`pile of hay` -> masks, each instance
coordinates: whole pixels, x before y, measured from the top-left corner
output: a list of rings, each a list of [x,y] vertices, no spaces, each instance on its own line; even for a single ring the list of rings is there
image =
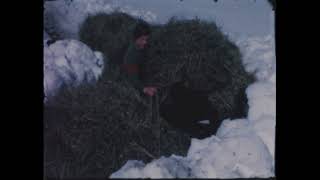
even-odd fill
[[[92,48],[93,50],[102,52],[105,56],[109,58],[111,63],[118,64],[122,62],[121,59],[122,59],[131,39],[131,33],[137,20],[134,18],[124,13],[119,12],[115,12],[110,14],[100,13],[93,16],[88,16],[80,28],[79,32],[79,36],[80,40]]]
[[[44,106],[45,168],[45,176],[50,177],[87,177],[96,178],[107,177],[126,163],[129,159],[135,159],[147,162],[153,159],[173,154],[185,156],[190,144],[190,136],[171,126],[165,120],[161,119],[160,139],[157,139],[154,127],[151,121],[151,110],[150,99],[134,88],[120,72],[118,64],[122,62],[124,54],[131,38],[131,33],[137,19],[122,13],[114,13],[110,14],[100,14],[88,17],[82,26],[80,32],[80,40],[95,50],[102,51],[109,60],[108,67],[99,81],[93,85],[84,84],[76,88],[66,88]],[[241,55],[237,47],[222,34],[215,24],[196,20],[188,20],[178,21],[174,19],[164,26],[156,25],[152,26],[153,31],[147,51],[148,63],[144,65],[144,80],[164,87],[159,94],[160,103],[164,103],[171,85],[178,81],[182,81],[191,89],[208,92],[212,105],[217,108],[221,119],[246,115],[244,110],[247,106],[244,90],[253,81],[253,77],[245,72],[241,62]]]
[[[236,118],[246,116],[246,110],[248,107],[245,92],[246,87],[254,81],[253,75],[247,73],[242,64],[241,55],[237,46],[230,41],[219,29],[213,22],[206,22],[198,19],[190,20],[175,20],[173,17],[167,24],[152,33],[148,50],[148,61],[145,69],[147,70],[144,75],[149,83],[153,83],[163,87],[169,87],[176,82],[185,82],[187,88],[197,91],[201,91],[209,94],[209,98],[212,103],[217,109],[221,119],[228,118]]]
[[[161,126],[160,147],[159,141],[154,133],[152,125],[150,121],[151,117],[150,102],[148,98],[143,96],[124,79],[121,78],[119,70],[115,67],[112,71],[107,71],[108,78],[103,79],[94,85],[83,85],[77,88],[65,88],[52,100],[45,105],[44,110],[44,121],[45,127],[44,131],[45,145],[45,173],[47,177],[85,177],[96,178],[107,177],[113,172],[121,168],[129,159],[138,159],[148,163],[153,159],[174,154],[185,156],[190,144],[190,136],[174,129],[163,120]]]

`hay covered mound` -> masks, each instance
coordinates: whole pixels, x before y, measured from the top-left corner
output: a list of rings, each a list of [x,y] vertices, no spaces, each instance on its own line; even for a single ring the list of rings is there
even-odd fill
[[[118,64],[122,62],[123,57],[131,39],[131,33],[137,19],[122,13],[90,15],[79,30],[80,40],[88,45],[94,50],[102,51],[109,60],[107,68],[99,81],[93,85],[84,84],[76,88],[65,88],[53,99],[44,106],[45,176],[50,177],[86,177],[97,178],[106,177],[123,166],[129,160],[135,159],[148,162],[155,158],[173,154],[185,156],[190,144],[190,136],[179,130],[174,128],[159,116],[161,120],[160,141],[157,137],[157,131],[152,124],[151,104],[150,99],[135,89],[120,72]],[[252,76],[246,73],[241,63],[241,56],[237,47],[226,38],[219,30],[214,23],[209,23],[198,20],[190,20],[178,21],[173,19],[166,25],[152,25],[153,32],[150,38],[150,44],[147,50],[148,63],[144,65],[144,81],[163,86],[159,95],[159,102],[163,103],[167,98],[169,89],[174,82],[182,81],[191,89],[209,92],[210,101],[218,110],[220,114],[220,119],[247,115],[244,110],[247,106],[244,90],[253,80]]]
[[[131,37],[131,33],[133,29],[136,22],[136,19],[124,13],[118,12],[114,12],[110,14],[100,13],[92,16],[88,16],[87,18],[81,26],[79,32],[79,36],[80,40],[89,46],[94,50],[100,51],[109,59],[111,63],[117,64],[121,63],[121,59],[123,58],[125,52],[128,47]]]
[[[113,172],[122,167],[128,160],[137,159],[145,162],[149,162],[153,159],[174,154],[185,156],[190,145],[190,136],[174,129],[162,119],[160,145],[159,147],[159,141],[154,134],[153,128],[150,121],[151,117],[150,103],[149,99],[143,96],[124,79],[122,78],[118,69],[115,67],[106,73],[108,78],[101,79],[96,85],[83,85],[77,88],[65,88],[52,100],[45,105],[44,110],[45,173],[47,177],[86,177],[96,178],[107,177]]]
[[[219,29],[213,22],[206,22],[198,19],[188,20],[175,20],[173,17],[166,25],[158,29],[152,33],[148,50],[148,61],[146,65],[146,71],[144,76],[149,83],[153,83],[163,87],[169,87],[176,82],[184,82],[188,88],[209,94],[209,98],[212,103],[217,109],[221,119],[228,118],[236,118],[246,116],[246,110],[248,107],[245,92],[246,87],[254,81],[254,77],[246,72],[242,64],[241,55],[237,46],[232,43]]]

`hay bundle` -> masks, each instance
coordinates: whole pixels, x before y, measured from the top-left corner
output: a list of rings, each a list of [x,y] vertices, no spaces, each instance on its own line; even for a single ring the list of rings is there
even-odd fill
[[[153,33],[150,39],[150,44],[148,50],[148,61],[146,65],[146,69],[145,76],[148,82],[162,86],[169,87],[176,82],[184,82],[188,88],[198,91],[209,92],[212,104],[217,108],[221,118],[245,116],[246,101],[245,88],[254,80],[252,75],[248,74],[245,70],[241,62],[241,55],[238,48],[225,36],[213,22],[206,22],[198,19],[188,20],[179,20],[171,19],[169,23],[158,29]]]
[[[81,28],[80,33],[81,40],[95,50],[101,51],[111,60],[107,70],[99,82],[94,85],[86,85],[61,91],[52,101],[46,104],[44,113],[45,131],[45,172],[47,177],[107,177],[131,159],[137,159],[147,162],[162,155],[186,155],[190,142],[190,137],[182,132],[171,127],[166,121],[162,120],[161,125],[160,148],[151,123],[150,101],[147,97],[133,87],[120,73],[117,64],[121,63],[125,51],[129,44],[132,28],[137,20],[125,14],[119,13],[101,14],[88,17]],[[237,47],[222,34],[214,23],[209,23],[198,20],[191,20],[177,21],[173,19],[167,24],[163,26],[153,26],[154,30],[150,39],[150,45],[147,50],[148,61],[144,66],[147,71],[143,72],[145,81],[170,88],[171,85],[178,81],[182,81],[191,89],[209,92],[211,102],[218,110],[221,118],[244,115],[243,109],[247,106],[244,91],[248,84],[253,81],[252,76],[246,73],[241,63],[241,56]],[[167,93],[159,93],[161,101],[166,98]]]
[[[79,36],[80,40],[90,46],[93,50],[97,50],[102,52],[105,56],[109,58],[111,63],[119,64],[120,63],[127,48],[129,44],[131,37],[131,32],[136,22],[136,19],[124,13],[119,12],[115,12],[110,14],[100,13],[92,16],[88,16],[87,18],[81,26],[79,32]]]
[[[45,136],[45,172],[48,177],[93,177],[97,178],[106,177],[123,166],[127,160],[134,159],[138,159],[147,162],[162,155],[169,155],[173,154],[186,155],[190,142],[189,136],[173,129],[164,121],[161,130],[160,148],[158,143],[159,141],[154,135],[150,119],[151,115],[150,106],[148,99],[131,86],[125,79],[121,78],[118,68],[114,67],[112,71],[108,71],[107,78],[102,80],[95,85],[84,85],[78,88],[66,89],[62,91],[51,101],[46,104],[44,115],[45,128],[44,132]]]

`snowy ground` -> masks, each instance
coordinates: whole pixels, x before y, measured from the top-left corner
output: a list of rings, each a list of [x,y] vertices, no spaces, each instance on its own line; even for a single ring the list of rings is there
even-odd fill
[[[266,0],[221,0],[215,3],[211,0],[182,0],[141,0],[72,0],[60,0],[45,3],[45,26],[54,28],[65,39],[77,39],[77,33],[79,26],[89,13],[104,12],[110,12],[116,9],[132,15],[141,17],[152,23],[165,23],[173,15],[183,18],[192,18],[196,16],[208,20],[215,20],[225,33],[239,46],[243,56],[243,62],[247,71],[254,73],[258,81],[248,87],[246,91],[249,102],[249,112],[246,119],[224,120],[216,135],[202,140],[193,139],[186,157],[175,156],[163,157],[146,164],[137,160],[128,161],[121,169],[111,175],[111,178],[137,177],[150,178],[190,177],[203,178],[232,178],[265,177],[274,176],[274,163],[275,129],[276,121],[275,117],[276,101],[276,65],[274,35],[274,13]],[[53,48],[49,48],[52,54],[57,53]],[[57,42],[63,44],[71,40]],[[45,53],[48,47],[44,46]]]

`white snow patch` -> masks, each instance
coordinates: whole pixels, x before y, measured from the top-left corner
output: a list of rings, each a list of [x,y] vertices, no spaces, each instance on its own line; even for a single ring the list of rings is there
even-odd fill
[[[210,121],[208,120],[200,120],[202,121],[198,121],[198,123],[203,124],[210,124]]]
[[[51,39],[50,37],[44,29],[43,33],[43,37],[44,45],[46,45],[47,41]]]
[[[275,74],[276,70],[275,55],[275,48],[274,35],[269,35],[263,38],[259,37],[248,37],[245,39],[240,40],[236,42],[240,49],[243,53],[243,64],[244,64],[247,71],[255,74],[255,75],[259,81],[267,81],[271,78],[273,78],[272,75]]]
[[[264,37],[250,37],[245,40],[241,40],[237,42],[238,45],[244,56],[243,61],[247,71],[254,72],[256,77],[258,81],[248,87],[246,91],[248,99],[249,109],[248,116],[248,120],[251,121],[255,131],[260,137],[267,146],[273,158],[274,158],[275,136],[276,114],[276,65],[274,37],[271,35]],[[274,160],[272,163],[274,164]]]
[[[270,177],[274,175],[273,173],[272,158],[267,148],[260,138],[255,135],[254,131],[247,120],[236,120],[232,121],[228,120],[224,121],[222,129],[221,127],[217,136],[212,136],[202,140],[192,139],[190,148],[186,157],[175,156],[173,155],[169,157],[162,157],[147,164],[140,162],[138,166],[133,166],[134,161],[128,161],[126,165],[116,172],[111,175],[110,178],[165,178],[215,178],[264,177]]]
[[[104,62],[102,53],[98,52],[93,52],[88,46],[81,42],[76,40],[61,40],[57,41],[49,46],[45,45],[44,48],[44,93],[47,98],[53,96],[63,85],[76,86],[82,83],[86,82],[88,83],[96,81],[102,73],[104,66]]]

